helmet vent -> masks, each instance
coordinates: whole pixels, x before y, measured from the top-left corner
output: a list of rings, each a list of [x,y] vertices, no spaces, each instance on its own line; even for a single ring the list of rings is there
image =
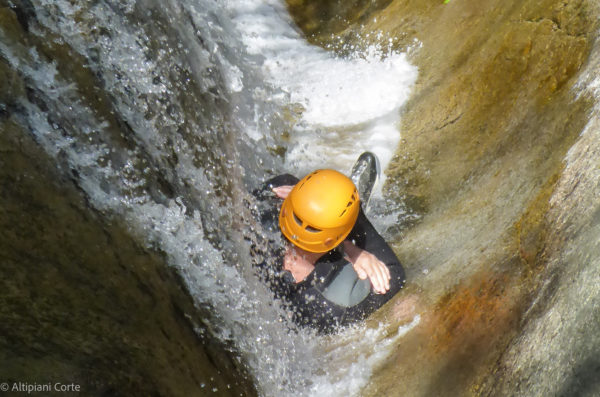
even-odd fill
[[[293,217],[297,224],[302,227],[302,222],[300,218],[294,213],[296,212],[293,212]]]
[[[346,211],[346,209],[344,209],[339,216],[339,217],[343,216]]]
[[[315,228],[309,225],[307,225],[305,229],[309,232],[313,233],[317,233],[322,231],[321,229]]]

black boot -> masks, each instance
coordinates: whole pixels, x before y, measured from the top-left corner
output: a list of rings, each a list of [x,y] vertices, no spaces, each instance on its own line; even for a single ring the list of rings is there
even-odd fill
[[[357,188],[360,197],[362,210],[366,212],[372,191],[379,177],[381,172],[378,158],[373,152],[363,152],[359,157],[352,168],[351,175],[350,177]]]

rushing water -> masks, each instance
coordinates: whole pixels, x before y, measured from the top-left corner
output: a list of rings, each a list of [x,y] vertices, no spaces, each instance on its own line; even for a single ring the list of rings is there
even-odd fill
[[[347,330],[334,345],[324,349],[331,342],[305,331],[295,332],[281,320],[281,310],[253,271],[250,243],[260,243],[265,234],[252,216],[253,199],[248,192],[270,176],[285,171],[299,175],[316,167],[333,167],[347,173],[358,154],[367,149],[379,154],[385,168],[398,142],[399,109],[407,98],[417,73],[403,55],[384,48],[373,48],[341,58],[307,44],[294,28],[281,1],[235,0],[224,2],[201,0],[75,2],[63,0],[20,2],[18,9],[30,32],[56,50],[68,47],[74,56],[56,58],[0,29],[0,56],[26,79],[30,88],[27,99],[20,99],[18,119],[84,192],[92,206],[109,218],[118,216],[126,221],[132,234],[148,246],[165,251],[170,265],[177,268],[198,305],[209,308],[214,316],[204,325],[213,336],[234,345],[263,395],[354,395],[365,385],[374,366],[385,356],[385,348],[406,333],[404,327],[392,336],[359,327]],[[93,75],[90,82],[81,75]],[[418,324],[418,316],[408,327]]]

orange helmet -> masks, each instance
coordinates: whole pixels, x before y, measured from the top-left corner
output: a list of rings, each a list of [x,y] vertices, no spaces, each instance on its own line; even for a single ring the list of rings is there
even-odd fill
[[[327,252],[342,242],[352,229],[358,217],[360,205],[358,192],[350,178],[334,170],[322,169],[310,173],[297,183],[283,202],[279,217],[279,223],[282,233],[293,243],[304,250],[312,252]]]

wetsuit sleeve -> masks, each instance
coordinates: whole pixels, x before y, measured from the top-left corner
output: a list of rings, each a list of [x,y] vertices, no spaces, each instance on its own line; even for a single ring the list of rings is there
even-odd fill
[[[282,202],[283,201],[272,192],[272,188],[285,185],[294,185],[298,182],[298,178],[290,174],[282,174],[270,179],[263,183],[261,187],[253,191],[253,195],[257,200],[257,206],[258,214],[261,224],[272,232],[278,231],[278,209]]]
[[[266,200],[274,197],[271,189],[275,187],[286,185],[294,185],[300,180],[294,176],[290,174],[283,174],[274,177],[268,180],[262,184],[260,188],[255,189],[252,193],[256,198],[260,201]],[[280,201],[275,201],[276,203]]]
[[[299,182],[298,178],[290,174],[283,174],[275,177],[265,182],[264,187],[269,190],[275,187],[277,187],[285,185],[294,185]]]

